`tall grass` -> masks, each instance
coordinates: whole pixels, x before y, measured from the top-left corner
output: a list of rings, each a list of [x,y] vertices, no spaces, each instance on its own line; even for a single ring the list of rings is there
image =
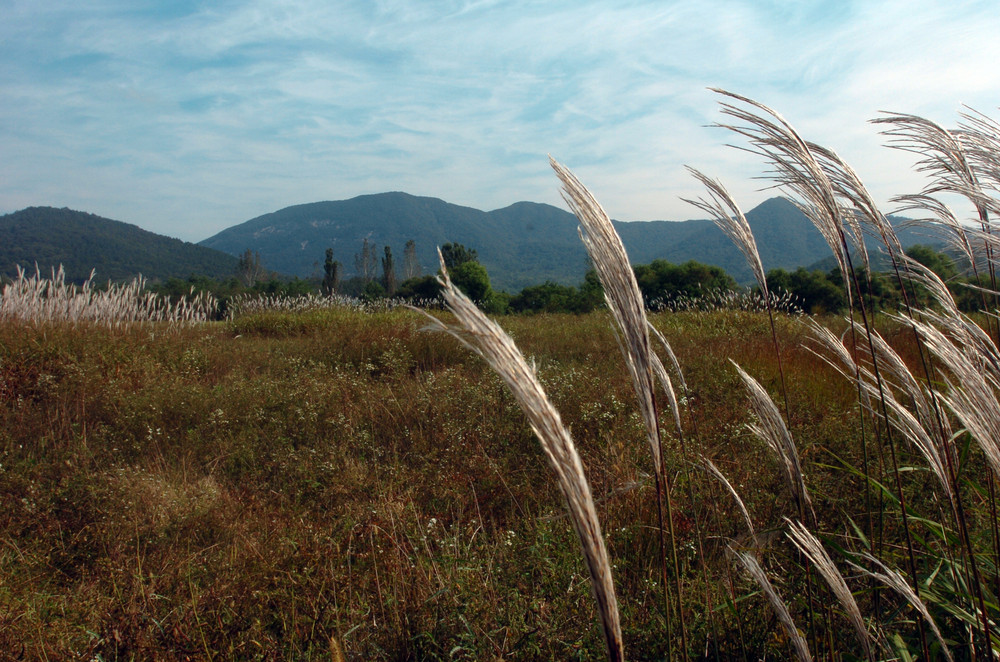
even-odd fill
[[[459,290],[452,283],[448,275],[443,256],[440,256],[443,294],[448,309],[454,313],[463,330],[448,327],[432,316],[427,317],[436,327],[448,332],[485,359],[504,380],[527,417],[558,479],[560,489],[566,501],[572,523],[581,544],[589,572],[610,661],[625,660],[616,596],[611,576],[611,568],[593,498],[579,454],[561,418],[549,400],[535,373],[508,335],[495,323],[490,320]]]
[[[176,332],[151,346],[141,320],[197,321],[195,312],[166,313],[130,289],[110,303],[95,288],[22,275],[0,302],[0,645],[23,658],[418,659],[865,659],[990,659],[1000,654],[1000,549],[993,484],[1000,467],[1000,364],[995,317],[962,315],[941,279],[904,258],[894,231],[854,171],[833,150],[811,143],[774,109],[725,92],[722,111],[822,232],[842,268],[853,311],[844,319],[783,315],[767,292],[755,241],[736,202],[721,183],[696,173],[709,195],[698,203],[738,242],[762,288],[760,308],[648,313],[607,215],[594,196],[565,166],[552,162],[608,296],[608,311],[585,316],[487,319],[442,274],[448,311],[368,310],[351,302],[311,299],[237,303],[225,325],[172,324]],[[888,115],[880,123],[932,178],[925,191],[899,198],[957,238],[974,269],[995,274],[992,214],[998,213],[1000,131],[991,119],[970,111],[953,131],[908,115]],[[861,294],[868,263],[861,235],[880,241],[902,283],[931,293],[934,306],[875,317]],[[975,228],[938,198],[958,193],[968,202]],[[419,332],[429,322],[459,340]]]
[[[915,624],[919,651],[907,650],[908,634],[893,633],[896,653],[928,659],[931,651],[923,627],[925,620],[950,659],[946,639],[923,598],[932,596],[939,608],[937,619],[958,616],[957,628],[968,627],[970,654],[991,657],[999,650],[993,622],[998,614],[997,595],[990,591],[998,570],[993,564],[988,577],[980,537],[970,532],[969,500],[978,500],[979,483],[958,477],[977,461],[956,445],[964,436],[977,444],[989,487],[989,520],[996,521],[993,488],[1000,434],[1000,381],[991,370],[998,365],[996,345],[972,321],[960,315],[946,288],[928,271],[906,260],[895,232],[855,172],[834,151],[807,141],[776,111],[747,97],[716,89],[723,96],[722,111],[737,123],[719,125],[748,138],[753,152],[767,159],[777,184],[790,194],[827,241],[845,277],[845,292],[850,303],[847,344],[820,326],[813,331],[832,356],[829,361],[858,388],[859,430],[865,460],[860,476],[866,495],[872,486],[884,491],[879,474],[890,473],[895,487],[895,515],[901,520],[902,541],[887,538],[880,506],[878,531],[868,513],[868,536],[844,537],[835,545],[842,565],[868,558],[879,569],[868,574],[893,588],[921,613]],[[934,181],[918,196],[900,200],[930,209],[961,237],[965,253],[973,255],[962,225],[931,196],[956,192],[971,201],[980,222],[986,264],[992,279],[995,273],[989,212],[998,208],[999,125],[975,113],[955,135],[922,118],[895,114],[877,121],[894,126],[887,132],[902,147],[922,156],[917,168],[930,173]],[[565,167],[553,161],[568,203],[581,222],[581,236],[602,281],[639,402],[656,471],[657,503],[662,492],[670,512],[671,486],[661,470],[665,463],[652,375],[665,374],[651,350],[639,298],[621,244],[599,203]],[[764,387],[737,365],[738,372],[749,393],[755,420],[749,428],[779,456],[800,521],[785,520],[790,542],[827,583],[854,630],[863,655],[873,661],[880,646],[892,655],[878,591],[872,591],[873,612],[866,618],[828,548],[817,534],[823,523],[813,509],[801,461],[790,431]],[[917,373],[878,335],[853,263],[860,257],[862,278],[870,272],[866,235],[880,238],[900,280],[919,282],[937,297],[940,310],[907,311],[893,319],[914,331],[923,371]],[[737,205],[721,183],[692,170],[711,196],[692,203],[708,212],[743,252],[761,288],[765,303],[771,302],[753,235]],[[908,454],[899,455],[893,431],[912,445],[931,470],[948,510],[939,510],[923,496],[918,505],[907,502]],[[766,593],[801,659],[812,659],[804,640],[796,634],[792,618],[753,557],[743,551],[735,556]],[[828,658],[838,657],[840,645],[828,605],[822,640],[813,631],[812,595],[806,598],[813,649],[823,640]],[[786,416],[791,416],[772,309],[768,306]],[[900,575],[885,563],[903,548],[911,583],[900,585]],[[952,581],[946,598],[934,588],[935,578],[944,565]],[[682,657],[688,654],[682,604],[678,604]],[[938,531],[938,539],[914,535],[910,529],[918,524]],[[869,442],[879,458],[879,473],[870,466]],[[987,527],[995,550],[1000,549],[995,524]],[[675,577],[679,577],[675,535],[671,529]],[[875,439],[870,442],[863,422],[871,416]],[[710,473],[734,490],[718,469],[709,462]],[[741,499],[736,497],[752,532],[754,527]],[[679,412],[674,412],[679,438],[683,440]],[[876,553],[853,551],[858,542]],[[803,569],[809,593],[811,570]],[[892,463],[883,463],[886,448]],[[954,423],[940,405],[950,410]]]
[[[66,282],[64,268],[53,269],[50,277],[43,277],[37,267],[34,274],[28,274],[19,265],[16,279],[4,286],[0,295],[0,319],[10,319],[37,324],[50,323],[92,323],[110,327],[136,322],[162,322],[188,324],[207,321],[215,315],[218,303],[210,293],[201,292],[172,302],[166,298],[145,291],[145,280],[140,277],[123,284],[109,283],[105,289],[95,288],[92,274],[80,287]]]
[[[352,309],[369,312],[385,312],[404,305],[418,306],[423,308],[440,306],[440,301],[434,300],[405,302],[396,298],[381,298],[370,300],[338,294],[326,295],[311,294],[290,296],[284,295],[262,295],[255,293],[245,293],[233,297],[227,302],[226,319],[233,320],[248,315],[263,313],[297,313],[336,308],[341,309]]]

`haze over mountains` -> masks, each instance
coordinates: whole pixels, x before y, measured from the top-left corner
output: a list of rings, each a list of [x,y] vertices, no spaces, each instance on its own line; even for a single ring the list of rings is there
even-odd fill
[[[308,277],[321,275],[326,249],[332,247],[348,278],[355,273],[354,259],[365,238],[378,247],[391,246],[398,272],[402,270],[404,244],[412,238],[424,274],[437,270],[436,247],[452,241],[476,250],[496,289],[512,292],[549,280],[565,284],[579,284],[587,267],[587,258],[578,234],[574,215],[551,205],[523,202],[489,212],[447,203],[443,200],[397,192],[360,196],[347,200],[296,205],[235,225],[195,245],[141,230],[135,226],[72,210],[36,207],[0,217],[0,274],[13,275],[16,263],[29,268],[37,261],[43,268],[62,262],[71,278],[83,278],[95,267],[99,278],[121,279],[140,273],[155,280],[197,274],[224,278],[235,273],[236,256],[248,249],[259,252],[267,269],[291,276]],[[634,265],[661,259],[676,263],[694,260],[722,267],[743,284],[752,278],[739,251],[709,220],[615,222]],[[747,213],[766,269],[809,266],[829,256],[829,250],[819,233],[799,210],[785,198],[771,198]],[[903,235],[904,245],[921,242],[921,237],[910,233]]]

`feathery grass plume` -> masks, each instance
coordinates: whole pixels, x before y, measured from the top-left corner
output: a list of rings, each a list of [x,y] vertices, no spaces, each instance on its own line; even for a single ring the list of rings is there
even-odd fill
[[[713,92],[737,101],[756,110],[746,109],[734,103],[721,102],[722,112],[743,124],[717,124],[718,127],[728,129],[748,139],[752,147],[747,150],[768,160],[774,168],[771,176],[779,186],[784,186],[800,199],[793,201],[813,223],[829,245],[842,273],[849,273],[845,242],[840,222],[840,210],[831,182],[809,147],[790,124],[775,110],[750,98],[718,88],[711,88]],[[847,286],[849,300],[851,295]]]
[[[1000,385],[1000,351],[986,332],[970,318],[960,312],[954,299],[944,283],[936,273],[914,260],[907,258],[909,270],[908,277],[928,290],[942,309],[942,313],[926,310],[921,312],[921,317],[935,327],[946,331],[958,347],[962,348],[967,358],[975,363],[980,369],[988,371],[993,379]]]
[[[867,349],[868,356],[874,356],[883,372],[883,376],[890,395],[895,398],[892,389],[901,392],[912,406],[919,424],[927,430],[938,430],[940,440],[948,439],[951,435],[951,429],[946,417],[939,416],[933,401],[935,394],[919,382],[899,355],[876,330],[866,336],[871,344]],[[866,379],[865,388],[871,393],[875,393],[877,389],[871,370],[866,367],[862,373]],[[847,320],[858,332],[862,331],[856,321]]]
[[[211,319],[217,309],[217,300],[209,293],[194,294],[192,289],[190,300],[186,295],[173,304],[168,298],[144,291],[146,281],[140,276],[127,283],[111,283],[103,290],[96,290],[93,285],[94,271],[81,286],[66,283],[64,267],[52,268],[50,279],[43,277],[37,265],[34,274],[29,276],[19,265],[17,278],[4,286],[0,295],[0,318],[15,319],[35,324],[44,323],[96,323],[113,329],[134,322],[168,322],[174,324],[186,324]]]
[[[665,546],[663,539],[664,520],[660,498],[666,502],[666,526],[669,530],[677,612],[680,628],[682,650],[687,653],[687,637],[680,579],[680,568],[676,540],[673,528],[672,498],[669,477],[665,474],[657,407],[654,389],[654,365],[660,361],[651,349],[648,326],[643,298],[622,242],[607,214],[589,190],[565,167],[550,156],[550,164],[563,184],[562,196],[580,222],[579,233],[604,289],[605,299],[617,326],[619,343],[638,399],[654,463],[664,595],[664,600],[668,603]],[[670,637],[670,619],[667,615],[668,641]],[[675,422],[679,422],[679,414],[675,408]],[[676,397],[670,403],[676,408]]]
[[[784,629],[800,662],[811,662],[812,658],[807,643],[798,630],[787,607],[773,586],[758,562],[750,552],[737,552],[730,547],[730,550],[743,567],[747,573],[761,588]]]
[[[819,358],[843,376],[848,382],[857,386],[858,380],[862,380],[862,388],[859,390],[863,412],[875,412],[871,400],[873,395],[877,396],[877,390],[870,389],[869,385],[874,383],[874,376],[864,366],[860,366],[856,363],[853,355],[847,347],[843,338],[837,336],[829,329],[810,317],[805,321],[811,333],[813,341],[821,348],[825,348],[829,353],[825,353],[808,345],[806,349]]]
[[[711,200],[700,199],[686,201],[709,214],[716,226],[734,242],[744,256],[762,292],[771,329],[772,340],[780,377],[781,391],[786,417],[791,417],[784,369],[775,326],[773,306],[763,267],[760,258],[754,235],[745,216],[735,201],[720,181],[711,179],[695,169],[688,167],[688,171],[708,189]]]
[[[756,532],[748,511],[742,499],[738,493],[718,467],[707,457],[701,454],[700,458],[703,467],[720,482],[730,493],[733,497],[745,520],[752,538],[756,539]]]
[[[868,190],[854,169],[833,150],[809,141],[808,146],[826,173],[837,195],[845,199],[849,206],[855,209],[881,239],[893,261],[904,252],[895,230],[881,211]],[[854,214],[845,209],[847,219],[856,218]],[[861,250],[866,250],[862,241],[860,245]]]
[[[967,359],[995,387],[1000,388],[1000,353],[983,329],[972,320],[963,315],[956,317],[930,310],[921,310],[920,316],[925,324],[944,334],[952,345],[962,351]],[[890,318],[910,323],[910,320],[903,320],[897,316],[890,316]]]
[[[807,510],[812,511],[811,499],[805,484],[798,453],[791,435],[777,407],[763,387],[737,364],[731,360],[747,390],[748,397],[757,420],[749,426],[751,431],[774,451],[781,461],[791,494],[801,514]]]
[[[1000,384],[989,370],[996,367],[996,350],[980,328],[956,311],[944,284],[930,270],[924,269],[920,273],[938,297],[943,299],[944,314],[940,315],[924,311],[921,319],[900,319],[911,325],[919,339],[942,364],[946,373],[943,379],[944,389],[935,391],[935,396],[952,411],[984,453],[993,475],[988,476],[990,483],[990,509],[992,521],[997,517],[993,502],[992,481],[1000,468],[1000,402],[996,399]],[[991,650],[993,640],[992,625],[988,615],[976,551],[973,547],[961,494],[957,489],[959,482],[948,439],[940,442],[947,470],[947,476],[953,489],[948,493],[971,574],[969,593],[980,623],[984,650]],[[943,328],[952,330],[952,338],[926,320],[938,320]],[[994,548],[996,553],[997,529],[993,526]],[[979,344],[991,346],[980,351]]]
[[[883,400],[892,426],[902,434],[905,439],[915,446],[927,462],[949,500],[953,508],[956,506],[955,495],[949,476],[947,455],[948,451],[943,442],[936,437],[931,435],[925,427],[910,411],[899,402],[891,391],[885,390],[883,394]]]
[[[954,508],[955,496],[948,476],[946,450],[941,439],[946,439],[951,428],[947,428],[944,437],[929,434],[928,429],[933,429],[935,417],[923,390],[898,356],[878,334],[873,333],[872,338],[877,339],[875,353],[883,363],[879,364],[898,380],[896,385],[914,402],[919,415],[915,415],[899,402],[891,388],[883,388],[880,393],[872,372],[863,363],[856,363],[854,358],[841,339],[818,323],[812,322],[809,326],[814,340],[827,350],[828,354],[811,350],[848,380],[857,386],[859,381],[866,409],[870,409],[871,400],[882,399],[891,425],[916,447],[927,462]]]
[[[715,639],[715,620],[713,614],[711,592],[701,522],[694,493],[694,487],[690,473],[689,464],[685,462],[683,469],[689,499],[694,515],[699,564],[703,575],[707,613],[713,639]],[[678,440],[680,444],[682,453],[686,456],[688,452],[685,433],[681,421],[679,404],[669,375],[658,355],[653,352],[652,357],[653,368],[667,396],[672,412]],[[648,329],[660,342],[664,348],[681,383],[686,397],[688,391],[680,366],[670,344],[662,334],[647,320]]]
[[[602,283],[606,301],[621,335],[622,349],[639,403],[657,473],[661,472],[661,446],[653,386],[654,369],[643,299],[623,245],[607,214],[591,193],[567,168],[550,157],[550,164],[563,184],[562,196],[581,223],[580,235]]]
[[[716,226],[736,245],[743,255],[762,291],[767,297],[768,289],[764,269],[762,265],[754,236],[745,216],[726,188],[720,181],[709,177],[688,165],[687,170],[706,187],[709,193],[710,201],[703,198],[693,199],[681,198],[686,202],[708,213]]]
[[[967,150],[963,140],[968,134],[949,131],[932,120],[911,114],[886,112],[883,117],[872,119],[872,123],[891,127],[881,133],[889,138],[888,147],[912,153],[919,157],[915,167],[918,172],[925,173],[932,179],[921,193],[928,195],[940,193],[956,193],[970,200],[980,213],[982,222],[989,222],[983,216],[984,211],[996,203],[982,190],[973,161],[969,159]]]
[[[657,354],[653,353],[651,356],[654,373],[664,390],[673,413],[673,418],[678,437],[683,440],[684,436],[680,415],[680,408],[670,375]],[[682,371],[670,344],[660,331],[647,321],[648,329],[656,339],[660,342],[670,361],[671,365],[681,384],[683,394],[687,392],[687,386]]]
[[[914,259],[907,257],[905,261],[909,269],[908,278],[925,287],[943,309],[948,317],[958,318],[962,316],[952,295],[945,284],[937,274],[927,267]]]
[[[662,362],[657,355],[653,354],[651,358],[654,373],[660,383],[665,393],[671,408],[676,431],[680,437],[683,437],[683,428],[681,423],[679,406],[671,379]]]
[[[987,193],[979,179],[983,178],[994,181],[995,165],[1000,158],[993,149],[1000,140],[993,123],[986,121],[977,122],[974,115],[966,118],[966,126],[952,133],[931,120],[914,115],[886,113],[887,116],[871,120],[876,124],[885,124],[892,127],[882,133],[889,137],[889,147],[913,153],[919,157],[916,166],[916,171],[927,173],[931,180],[921,192],[929,196],[939,193],[955,193],[966,198],[975,206],[982,233],[987,236],[992,233],[988,212],[1000,213],[998,201]],[[986,264],[992,290],[998,290],[997,285],[994,242],[984,241]],[[996,330],[1000,338],[1000,327]]]
[[[840,213],[845,237],[850,239],[852,245],[855,251],[861,258],[862,264],[865,274],[870,276],[871,270],[871,264],[868,249],[865,243],[865,234],[861,224],[861,211],[853,208],[842,207]]]
[[[943,230],[941,238],[951,247],[968,261],[973,270],[977,269],[977,260],[976,253],[969,238],[968,229],[957,218],[949,206],[936,198],[922,194],[899,195],[890,200],[894,203],[901,206],[896,209],[896,213],[904,213],[918,210],[929,213],[933,216],[926,218],[913,219],[909,222],[935,230]]]
[[[942,651],[949,662],[953,662],[954,658],[937,624],[926,605],[916,592],[910,587],[905,578],[870,554],[864,553],[862,557],[881,571],[871,571],[859,565],[849,562],[851,566],[882,583],[896,592],[910,603],[922,616],[941,645]]]
[[[987,181],[994,192],[1000,187],[1000,123],[972,108],[960,114],[961,120],[957,132],[960,136],[969,162],[981,181],[986,180],[983,184],[985,189]],[[999,213],[995,204],[991,204],[990,208],[995,213]],[[991,203],[997,203],[996,199],[992,198]]]
[[[853,626],[867,658],[873,662],[875,658],[872,650],[870,636],[858,606],[844,579],[818,539],[800,522],[794,522],[786,518],[789,528],[787,535],[793,543],[813,564],[827,583],[838,600],[844,608],[849,620]]]
[[[938,329],[924,322],[915,319],[912,323],[924,342],[951,374],[943,379],[947,388],[938,396],[954,413],[982,450],[994,472],[1000,474],[1000,402],[997,398],[997,385],[966,352],[957,346]]]
[[[434,327],[450,334],[475,353],[483,357],[508,386],[528,420],[558,478],[558,483],[566,501],[571,520],[580,540],[585,561],[591,576],[591,582],[610,659],[616,661],[625,659],[616,597],[611,574],[611,569],[592,495],[579,454],[557,411],[548,399],[534,372],[512,340],[498,325],[483,314],[470,299],[453,286],[439,251],[442,275],[440,279],[447,308],[454,313],[464,331],[449,326],[423,311]]]
[[[670,344],[660,331],[653,326],[652,323],[648,322],[649,329],[655,338],[659,341],[665,352],[672,368],[680,383],[681,389],[683,393],[688,393],[688,386],[685,379],[678,360]]]
[[[814,320],[809,325],[813,338],[819,345],[827,350],[826,354],[810,348],[812,352],[837,371],[850,382],[861,387],[862,401],[866,410],[878,413],[871,405],[873,399],[884,398],[885,410],[889,417],[889,423],[916,447],[926,460],[954,506],[954,497],[946,469],[945,450],[938,441],[927,432],[927,426],[934,416],[924,392],[898,356],[876,333],[872,335],[882,343],[877,345],[876,353],[898,382],[896,386],[909,396],[919,413],[916,417],[901,404],[890,389],[885,389],[880,393],[873,374],[864,364],[858,363],[840,338]]]
[[[842,337],[836,335],[830,329],[813,318],[806,318],[805,323],[813,341],[822,348],[827,349],[836,359],[836,361],[810,346],[806,346],[808,350],[829,365],[844,377],[853,382],[855,378],[855,370],[856,364],[853,356],[846,346]]]

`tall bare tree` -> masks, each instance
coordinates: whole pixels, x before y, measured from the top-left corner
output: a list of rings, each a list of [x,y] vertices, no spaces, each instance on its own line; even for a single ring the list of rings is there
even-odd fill
[[[237,270],[237,276],[241,283],[247,287],[252,287],[259,281],[265,278],[267,273],[263,266],[263,262],[259,253],[248,248],[240,255]]]
[[[375,279],[378,262],[377,251],[377,246],[366,237],[363,240],[362,250],[359,254],[355,254],[355,265],[356,273],[366,284]]]
[[[416,252],[415,241],[411,239],[406,242],[404,249],[404,278],[406,280],[417,277],[421,275],[421,268],[417,258]]]

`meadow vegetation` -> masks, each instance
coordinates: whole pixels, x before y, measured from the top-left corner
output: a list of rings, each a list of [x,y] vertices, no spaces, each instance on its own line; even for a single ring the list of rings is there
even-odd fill
[[[0,328],[3,531],[0,647],[28,658],[150,659],[156,656],[226,659],[328,659],[333,637],[351,659],[600,659],[604,655],[587,576],[542,452],[507,389],[485,365],[451,338],[422,331],[426,321],[405,309],[376,313],[347,308],[262,314],[164,332],[152,326],[113,330],[92,324],[31,327],[6,320]],[[570,427],[593,486],[619,590],[629,658],[656,659],[665,649],[653,493],[631,387],[605,314],[504,317],[502,324],[537,365],[541,382]],[[702,437],[700,451],[715,458],[762,523],[778,518],[780,474],[758,468],[775,465],[745,431],[744,402],[726,358],[766,353],[771,341],[760,313],[720,312],[654,316],[686,367]],[[824,448],[842,448],[853,432],[845,419],[852,390],[818,359],[798,347],[798,326],[780,324],[804,393],[798,405],[814,431],[802,441],[804,457],[828,461]],[[690,507],[674,513],[694,615],[692,637],[707,637]],[[712,482],[697,477],[698,517],[719,536],[744,536],[737,511]],[[736,620],[719,585],[714,606],[721,649],[738,652]],[[757,609],[741,627],[749,650],[774,648],[768,614]],[[816,469],[809,476],[830,486],[829,502],[861,506],[836,472]],[[707,542],[714,571],[726,576],[724,546],[718,538]],[[753,367],[766,382],[774,367],[766,361]]]
[[[646,308],[636,276],[657,277],[631,268],[604,210],[568,170],[554,162],[608,305],[591,312],[502,316],[491,322],[444,276],[444,311],[336,301],[233,307],[228,320],[185,324],[0,316],[0,648],[27,659],[767,659],[990,659],[999,649],[1000,552],[994,481],[1000,466],[1000,358],[995,317],[964,315],[938,274],[906,256],[854,172],[832,152],[802,139],[774,110],[723,92],[723,111],[827,237],[842,278],[846,317],[787,315],[776,304],[743,214],[719,182],[693,171],[708,193],[693,202],[710,213],[744,252],[761,288],[755,305]],[[911,116],[888,116],[889,132],[935,176],[927,193],[901,200],[943,217],[930,192],[966,196],[982,227],[951,226],[956,246],[965,245],[972,277],[995,291],[990,213],[1000,213],[996,197],[1000,133],[989,119],[969,113],[956,133]],[[897,311],[873,309],[862,232],[881,236],[901,300]],[[984,309],[996,310],[993,291],[977,291]]]

